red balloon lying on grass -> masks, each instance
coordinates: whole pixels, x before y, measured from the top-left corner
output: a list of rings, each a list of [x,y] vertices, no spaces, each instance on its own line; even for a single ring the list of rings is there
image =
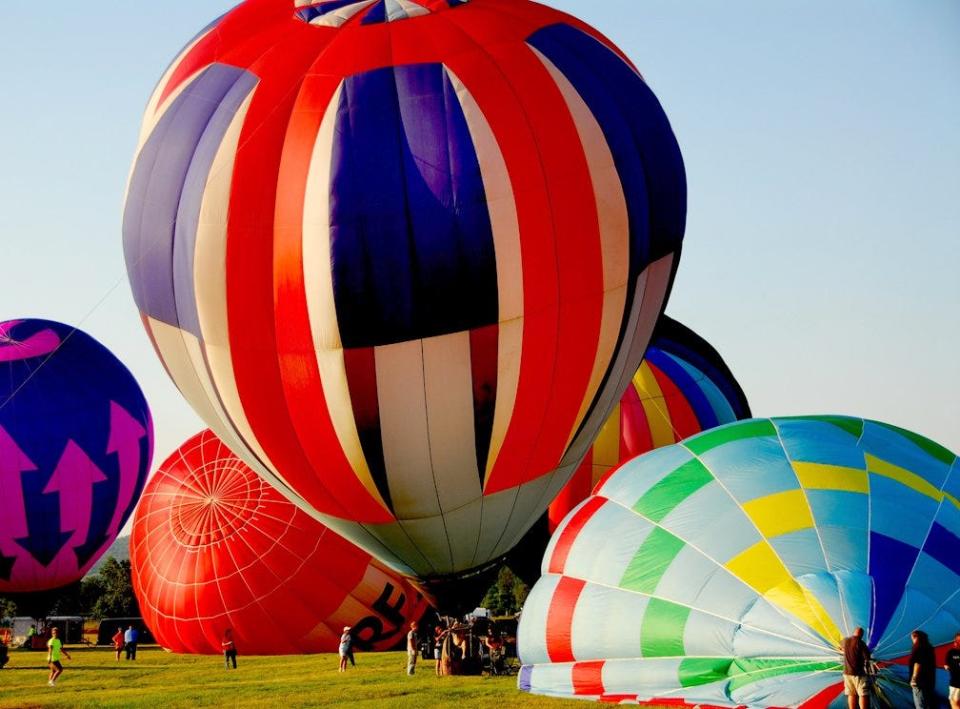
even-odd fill
[[[408,623],[423,616],[428,604],[414,585],[379,564],[363,551],[308,516],[274,490],[208,430],[190,439],[163,463],[148,484],[135,518],[131,541],[132,580],[145,622],[161,645],[178,653],[220,653],[223,631],[232,628],[237,647],[242,653],[266,655],[336,651],[343,626],[352,626],[355,645],[361,649],[388,650],[404,638]]]

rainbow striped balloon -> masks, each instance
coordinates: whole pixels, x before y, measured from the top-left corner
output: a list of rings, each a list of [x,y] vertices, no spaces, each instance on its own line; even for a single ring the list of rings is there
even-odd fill
[[[846,706],[842,696],[840,642],[860,625],[879,665],[877,689],[893,707],[912,705],[903,661],[911,648],[910,631],[924,630],[935,645],[950,642],[960,627],[960,468],[956,455],[924,437],[882,423],[846,417],[756,419],[727,425],[644,455],[622,466],[565,519],[553,537],[543,560],[543,575],[526,601],[519,630],[521,689],[547,695],[688,705],[824,708]]]
[[[684,325],[666,316],[661,316],[644,359],[623,396],[604,425],[577,471],[548,508],[549,526],[551,533],[571,509],[588,496],[596,484],[615,466],[651,450],[678,442],[699,432],[751,416],[746,396],[719,353],[705,340]]]
[[[174,60],[148,104],[129,184],[123,224],[125,257],[135,301],[159,355],[183,395],[225,443],[297,506],[404,573],[430,578],[464,574],[500,557],[518,541],[573,472],[638,365],[668,295],[685,229],[686,187],[682,157],[666,115],[642,77],[611,42],[576,18],[526,0],[246,0],[205,30]]]

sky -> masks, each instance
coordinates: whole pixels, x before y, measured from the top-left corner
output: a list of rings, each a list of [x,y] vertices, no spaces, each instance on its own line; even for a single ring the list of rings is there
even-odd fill
[[[667,312],[704,336],[720,351],[744,388],[756,416],[831,413],[874,418],[915,430],[960,453],[960,3],[953,0],[810,0],[793,2],[762,0],[556,0],[546,3],[577,15],[608,35],[630,56],[660,99],[672,123],[685,158],[689,187],[688,227],[679,273]],[[156,428],[155,466],[203,426],[166,376],[141,326],[126,278],[121,245],[122,200],[144,105],[166,65],[191,36],[234,3],[215,0],[59,3],[42,11],[34,0],[2,0],[0,12],[0,235],[0,320],[40,316],[80,326],[112,349],[136,375],[152,407]]]

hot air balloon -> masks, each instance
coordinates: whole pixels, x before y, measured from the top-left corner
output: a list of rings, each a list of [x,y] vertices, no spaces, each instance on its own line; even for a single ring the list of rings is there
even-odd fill
[[[149,101],[128,189],[123,229],[128,274],[144,324],[164,364],[185,397],[225,442],[291,501],[404,573],[433,578],[469,573],[513,547],[575,469],[636,369],[665,301],[678,260],[685,223],[686,187],[680,151],[664,112],[643,79],[614,45],[589,26],[563,13],[525,0],[364,0],[360,1],[248,0],[206,29],[177,56]]]
[[[743,421],[721,427],[634,459],[617,470],[562,522],[546,551],[542,576],[525,603],[519,630],[519,650],[524,664],[519,681],[521,689],[549,695],[687,705],[826,708],[844,706],[840,641],[861,626],[878,666],[877,688],[889,707],[912,706],[905,663],[914,629],[926,631],[934,644],[949,643],[960,626],[960,469],[956,455],[922,436],[878,422],[846,417],[810,416]]]
[[[664,315],[658,323],[644,359],[619,403],[604,425],[577,471],[548,508],[549,526],[551,533],[569,511],[587,497],[600,479],[618,464],[651,450],[678,442],[697,433],[734,421],[751,417],[749,405],[742,389],[717,351],[688,327]]]
[[[672,444],[701,431],[751,416],[748,402],[740,386],[719,354],[710,344],[684,325],[665,315],[659,320],[644,360],[617,406],[602,428],[593,445],[571,479],[550,504],[547,515],[536,523],[507,556],[506,563],[525,583],[532,586],[540,576],[541,560],[551,534],[570,511],[590,494],[594,486],[617,465],[656,448]]]
[[[66,324],[36,319],[0,321],[0,593],[34,592],[62,587],[80,579],[112,543],[133,510],[146,479],[152,457],[153,429],[148,406],[133,376],[115,356],[91,336]]]
[[[362,649],[387,650],[404,639],[409,621],[421,619],[428,605],[416,587],[377,563],[369,555],[308,516],[273,489],[208,430],[192,438],[166,460],[148,484],[135,517],[131,540],[132,581],[144,619],[161,646],[182,653],[219,654],[224,631],[231,627],[238,646],[244,653],[269,655],[336,651],[343,626],[351,626],[355,644]]]

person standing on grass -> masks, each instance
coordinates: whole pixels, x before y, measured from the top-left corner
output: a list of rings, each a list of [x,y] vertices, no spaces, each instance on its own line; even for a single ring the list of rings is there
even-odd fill
[[[224,655],[225,668],[229,670],[232,661],[232,669],[237,669],[237,651],[233,636],[232,628],[227,628],[224,632],[223,638],[221,643]]]
[[[49,667],[49,671],[48,686],[54,687],[57,680],[63,671],[63,667],[61,663],[62,655],[68,659],[72,659],[67,651],[63,649],[62,642],[58,636],[58,630],[55,626],[51,632],[51,637],[47,643],[48,651],[47,660]]]
[[[137,645],[139,636],[139,632],[131,624],[124,634],[124,640],[126,652],[126,660],[136,660]]]
[[[870,703],[871,687],[868,674],[868,667],[871,660],[870,650],[863,640],[863,627],[858,627],[852,636],[843,639],[842,647],[844,659],[843,679],[844,685],[844,693],[847,697],[848,709],[856,709],[859,702],[859,709],[869,709]]]
[[[124,633],[122,628],[118,627],[116,632],[111,638],[114,645],[116,656],[116,661],[119,662],[121,658],[121,654],[124,649],[125,645]]]
[[[418,624],[415,622],[410,622],[410,630],[407,636],[407,653],[408,657],[407,670],[407,675],[413,675],[415,672],[418,650],[418,639],[417,632]]]
[[[948,671],[950,677],[949,682],[949,693],[948,697],[951,709],[960,709],[960,633],[955,635],[953,645],[946,653],[944,669]]]
[[[915,629],[911,634],[913,649],[909,658],[909,673],[915,708],[920,709],[935,709],[939,706],[935,691],[936,675],[935,654],[926,632]]]
[[[344,626],[339,645],[339,672],[345,672],[348,658],[352,659],[352,643],[351,626]]]

